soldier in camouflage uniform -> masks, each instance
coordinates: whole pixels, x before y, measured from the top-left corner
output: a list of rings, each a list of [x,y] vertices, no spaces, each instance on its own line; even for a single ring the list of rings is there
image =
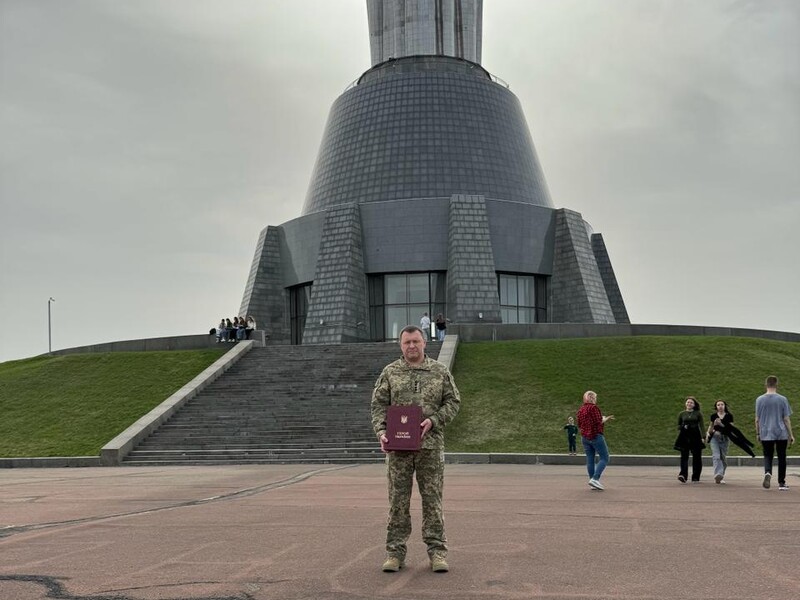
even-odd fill
[[[442,509],[442,495],[444,471],[444,428],[456,415],[460,406],[460,395],[446,366],[424,355],[425,339],[419,327],[410,325],[401,330],[400,343],[403,357],[386,366],[376,382],[371,403],[372,424],[386,457],[390,508],[387,531],[387,556],[382,569],[388,572],[397,571],[404,566],[407,544],[411,531],[410,504],[413,476],[415,471],[423,509],[422,537],[427,546],[432,571],[445,573],[449,568],[446,561],[447,548]],[[389,404],[406,405],[415,404],[421,406],[423,411],[422,432],[422,449],[416,452],[387,452],[383,446],[388,440],[386,436],[386,414]]]

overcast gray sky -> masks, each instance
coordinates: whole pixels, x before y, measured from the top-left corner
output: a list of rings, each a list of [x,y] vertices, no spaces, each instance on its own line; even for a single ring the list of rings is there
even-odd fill
[[[6,320],[0,340],[0,362],[47,352],[47,299],[52,296],[53,349],[114,340],[201,333],[238,311],[259,230],[299,216],[329,109],[336,97],[370,65],[365,0],[0,0],[0,311]],[[800,270],[797,265],[800,216],[800,3],[792,0],[608,0],[484,0],[483,66],[507,82],[521,100],[555,205],[579,211],[604,236],[632,322],[749,327],[800,332]]]

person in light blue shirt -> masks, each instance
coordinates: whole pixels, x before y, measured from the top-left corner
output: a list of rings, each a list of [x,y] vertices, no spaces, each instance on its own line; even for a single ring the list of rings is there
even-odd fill
[[[755,413],[755,424],[757,436],[762,445],[764,457],[764,473],[761,485],[766,489],[770,489],[774,453],[778,458],[778,476],[779,490],[789,490],[786,480],[786,457],[787,445],[793,444],[795,440],[792,431],[790,416],[792,412],[786,397],[777,393],[778,377],[770,376],[765,381],[766,393],[756,398]]]

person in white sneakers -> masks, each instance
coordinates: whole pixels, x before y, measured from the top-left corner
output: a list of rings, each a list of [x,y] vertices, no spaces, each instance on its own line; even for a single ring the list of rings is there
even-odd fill
[[[773,461],[773,456],[777,453],[778,463],[778,479],[779,489],[784,491],[789,489],[786,480],[786,459],[787,445],[793,444],[795,440],[792,431],[790,416],[792,412],[786,397],[777,393],[778,383],[778,378],[774,376],[768,376],[765,381],[766,393],[758,397],[755,404],[755,425],[757,438],[762,444],[764,459],[764,473],[761,485],[768,490],[771,484]]]
[[[576,416],[585,454],[590,488],[603,491],[604,487],[600,481],[601,476],[609,461],[609,454],[604,435],[604,424],[615,417],[613,415],[603,416],[597,404],[597,394],[591,390],[585,392],[583,396],[583,404],[577,412]],[[596,455],[600,459],[595,463]]]
[[[430,341],[431,335],[431,320],[427,312],[424,312],[420,320],[420,328],[423,332],[425,341]]]

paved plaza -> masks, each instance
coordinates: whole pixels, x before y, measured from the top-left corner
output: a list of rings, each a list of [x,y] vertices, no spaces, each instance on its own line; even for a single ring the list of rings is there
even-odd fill
[[[709,468],[701,485],[680,485],[673,467],[614,467],[613,459],[604,479],[606,491],[590,491],[582,467],[529,465],[447,465],[445,488],[445,516],[451,549],[449,574],[430,573],[421,539],[419,499],[415,492],[412,515],[414,524],[406,569],[392,574],[380,572],[387,507],[384,466],[270,465],[199,467],[34,469],[0,469],[0,600],[139,600],[374,599],[412,600],[513,599],[787,599],[800,597],[800,469],[790,466],[789,492],[762,489],[759,468],[731,467],[725,485],[714,485]]]

